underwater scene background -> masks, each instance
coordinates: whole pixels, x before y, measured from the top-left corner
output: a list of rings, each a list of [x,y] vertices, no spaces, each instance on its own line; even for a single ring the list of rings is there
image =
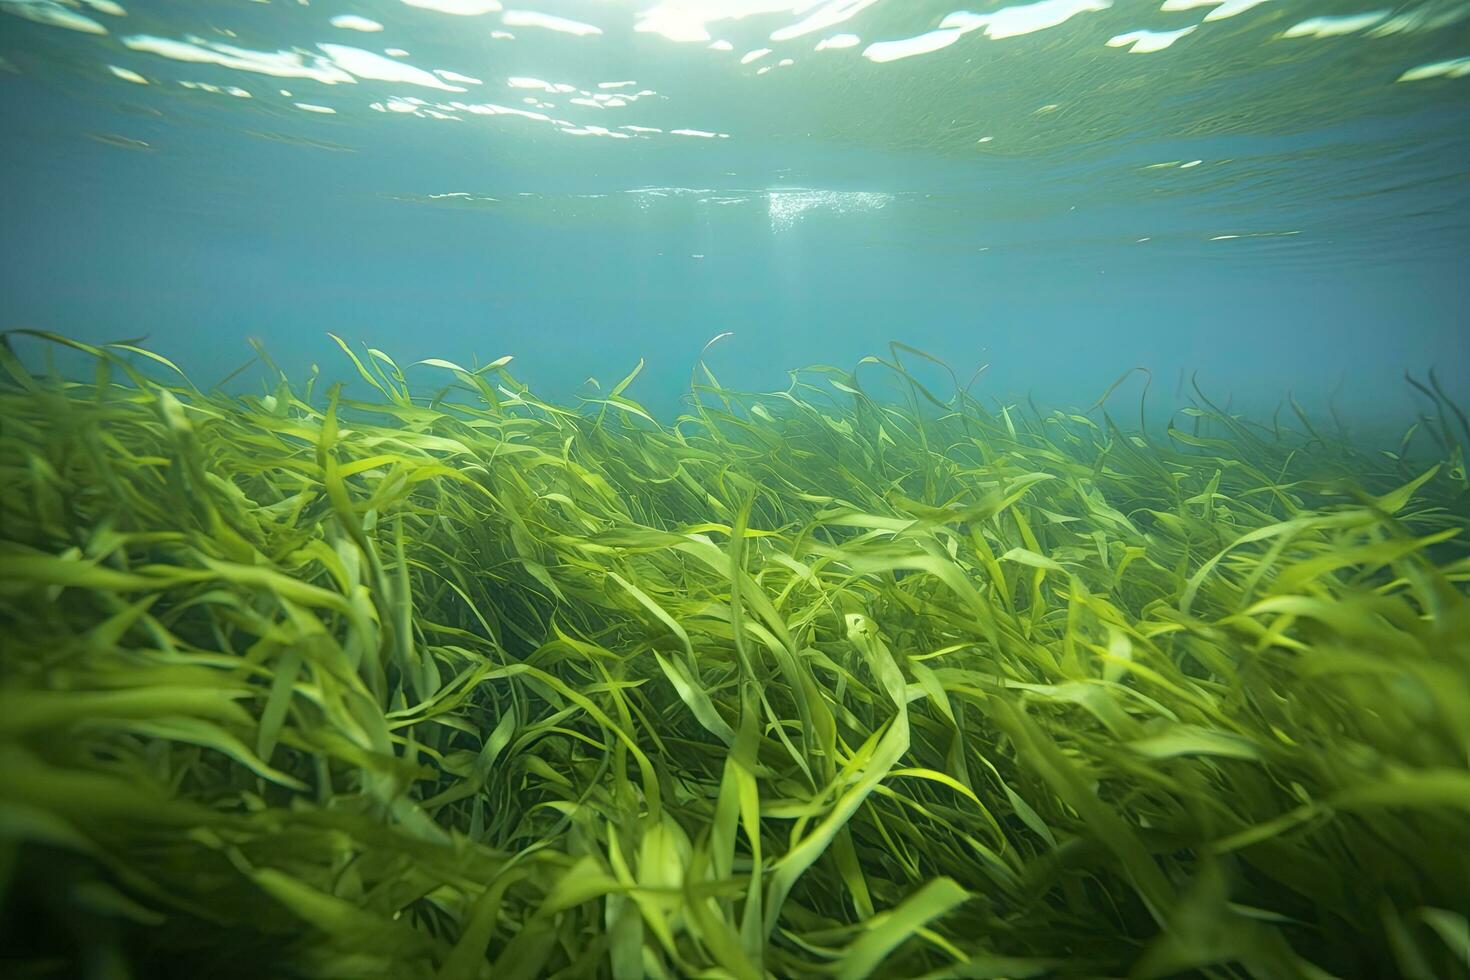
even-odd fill
[[[0,0],[0,975],[20,977],[849,978],[853,977],[1470,977],[1470,417],[1470,3],[1327,0],[1048,0],[959,4],[895,0]]]

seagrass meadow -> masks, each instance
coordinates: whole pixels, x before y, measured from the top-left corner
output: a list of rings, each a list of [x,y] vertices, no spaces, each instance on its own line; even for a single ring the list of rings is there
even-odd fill
[[[1433,379],[1413,379],[1424,413],[1393,446],[1361,445],[1295,407],[1257,422],[1197,396],[1164,426],[1108,400],[1077,414],[924,385],[911,371],[923,355],[901,345],[850,370],[810,368],[775,395],[728,391],[701,365],[680,418],[662,422],[628,395],[633,377],[579,404],[540,401],[498,361],[468,367],[436,359],[400,369],[388,354],[341,342],[353,387],[291,381],[265,356],[229,390],[196,388],[160,353],[43,337],[90,364],[85,372],[35,371],[5,347],[0,395],[0,937],[7,976],[424,978],[1101,977],[1456,977],[1470,975],[1470,625],[1466,421]]]

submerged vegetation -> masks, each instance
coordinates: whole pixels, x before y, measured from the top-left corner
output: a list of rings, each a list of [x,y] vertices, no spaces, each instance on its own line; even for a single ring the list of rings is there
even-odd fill
[[[86,383],[30,373],[6,347],[0,391],[0,943],[13,976],[609,977],[1465,976],[1470,973],[1470,603],[1464,420],[1436,385],[1421,386],[1432,407],[1394,452],[1356,448],[1297,410],[1262,426],[1199,399],[1164,430],[1122,431],[1105,412],[1049,413],[928,389],[908,372],[918,352],[796,374],[789,392],[756,396],[725,391],[701,365],[686,416],[664,426],[625,394],[632,377],[577,407],[540,402],[497,361],[474,369],[434,359],[402,372],[383,352],[347,353],[369,399],[289,381],[268,359],[265,395],[198,390],[161,357],[128,345],[91,347],[49,336],[92,359]],[[900,398],[875,395],[879,371],[900,383]]]

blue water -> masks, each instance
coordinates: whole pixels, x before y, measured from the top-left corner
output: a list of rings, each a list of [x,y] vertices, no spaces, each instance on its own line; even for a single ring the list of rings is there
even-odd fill
[[[980,391],[1086,407],[1125,369],[1146,366],[1164,403],[1192,371],[1210,396],[1268,410],[1285,393],[1368,420],[1409,409],[1402,372],[1434,366],[1449,392],[1470,392],[1470,61],[1468,5],[1266,2],[1208,21],[1213,5],[1102,2],[1037,28],[1067,2],[969,8],[1026,32],[968,30],[941,50],[883,62],[868,45],[927,34],[956,12],[955,4],[550,2],[528,6],[602,31],[577,35],[504,11],[453,15],[450,3],[58,3],[0,1],[0,328],[33,327],[94,341],[143,336],[203,384],[239,366],[256,336],[288,371],[348,376],[328,332],[390,352],[398,361],[515,357],[517,375],[547,397],[572,398],[593,377],[606,388],[643,359],[647,366],[628,394],[671,414],[705,342],[729,330],[708,361],[728,386],[781,389],[790,369],[818,362],[848,367],[896,339],[947,360],[964,379],[986,363]],[[1116,39],[1130,30],[1188,31],[1157,52],[1130,52]],[[663,10],[665,25],[702,28],[711,40],[680,41],[637,26]],[[265,55],[283,56],[337,81],[264,74]],[[833,25],[790,39],[790,27],[825,11]],[[338,15],[372,19],[380,32],[332,26]],[[819,40],[856,34],[852,47],[814,51]]]

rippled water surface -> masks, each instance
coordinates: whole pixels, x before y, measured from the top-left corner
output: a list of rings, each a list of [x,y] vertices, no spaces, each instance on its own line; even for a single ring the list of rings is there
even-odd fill
[[[925,0],[542,0],[529,7],[482,0],[0,1],[0,109],[4,110],[5,326],[33,325],[101,338],[146,333],[208,370],[227,367],[254,334],[290,360],[322,356],[328,328],[421,355],[513,351],[549,384],[571,384],[648,356],[651,384],[672,396],[705,339],[733,329],[732,371],[753,383],[775,383],[783,369],[814,361],[850,361],[897,336],[965,365],[991,360],[998,379],[1080,400],[1127,366],[1201,370],[1244,395],[1387,384],[1404,368],[1436,363],[1447,378],[1467,377],[1465,257],[1470,236],[1470,5],[1454,0],[1375,5],[1374,0],[1058,0],[965,7]]]

